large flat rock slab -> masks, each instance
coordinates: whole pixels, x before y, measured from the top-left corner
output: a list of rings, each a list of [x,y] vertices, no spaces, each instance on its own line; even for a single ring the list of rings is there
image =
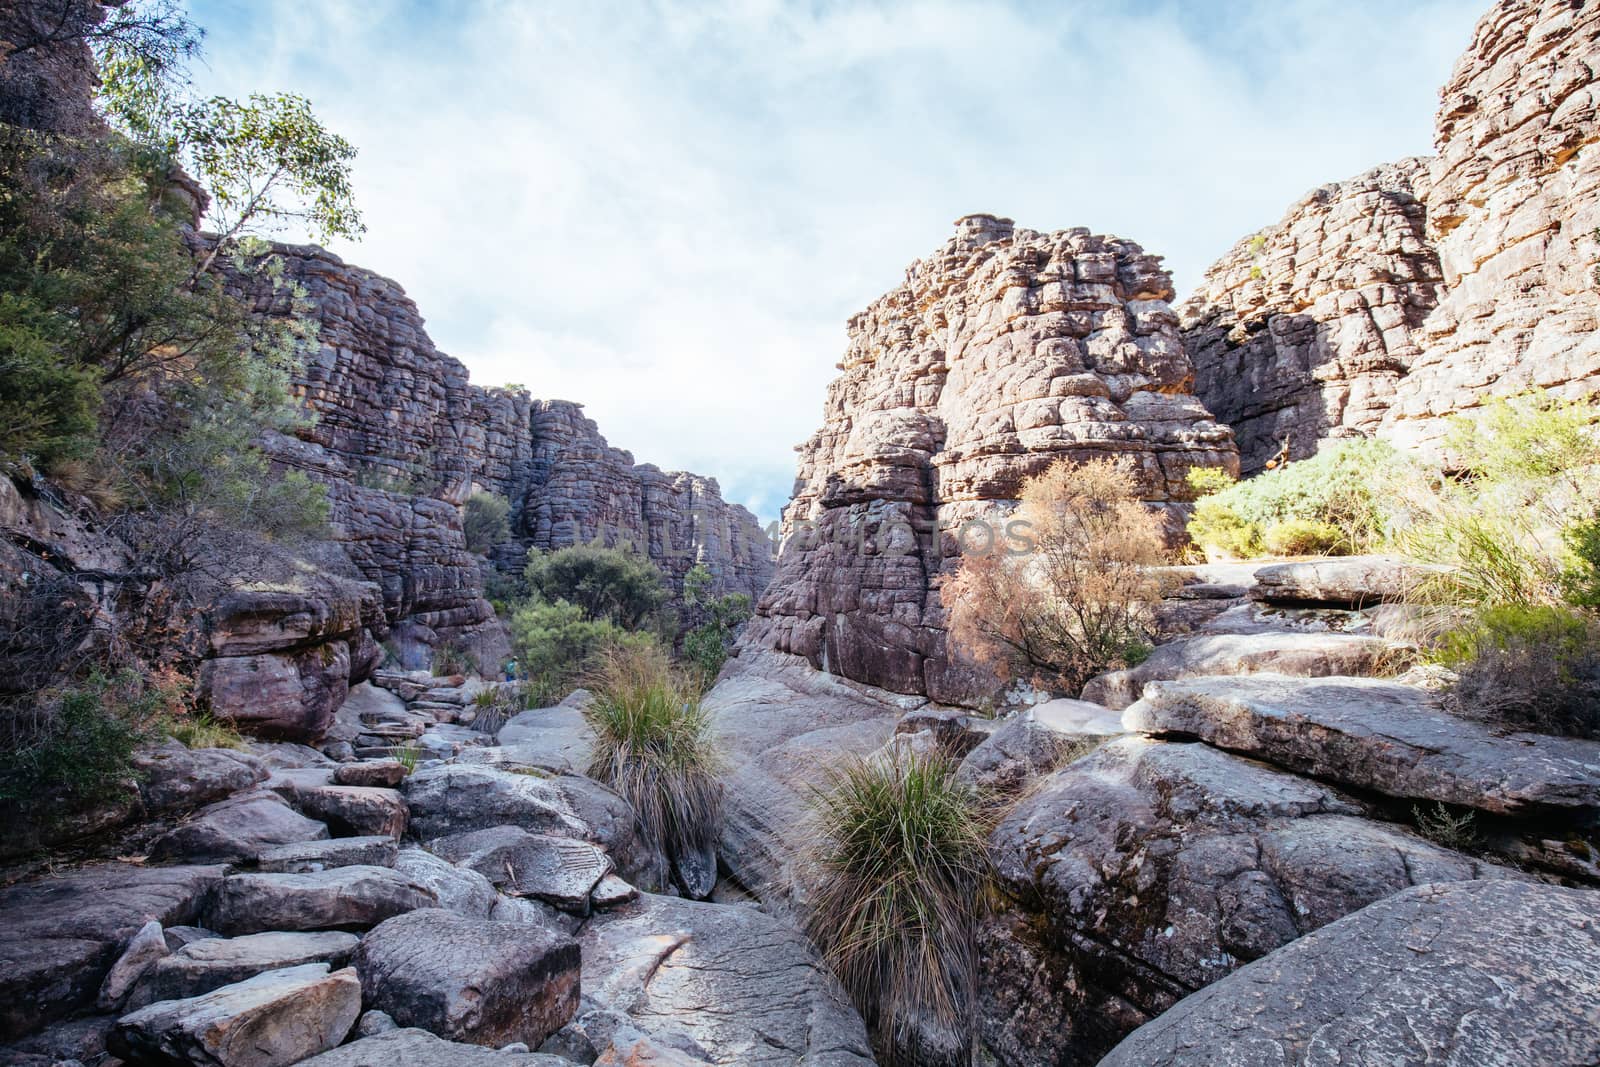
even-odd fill
[[[366,934],[355,958],[368,1006],[385,1012],[401,1025],[421,1027],[450,1040],[495,1047],[520,1041],[535,1049],[572,1017],[579,1001],[580,955],[576,942],[552,926],[533,922],[499,922],[467,918],[435,908],[392,918]]]
[[[724,828],[717,853],[741,883],[763,896],[786,897],[805,881],[802,856],[811,814],[808,801],[821,769],[845,755],[874,752],[892,738],[901,715],[926,701],[892,697],[814,670],[797,657],[750,648],[730,663],[704,702],[729,766],[724,775]]]
[[[585,841],[530,833],[509,825],[429,841],[428,849],[455,865],[476,871],[505,893],[537,899],[581,916],[590,910],[590,897],[602,879],[612,872],[614,866],[604,851]]]
[[[404,874],[388,868],[356,865],[309,873],[249,873],[230,875],[217,890],[207,926],[229,935],[278,930],[362,929],[415,909],[436,907],[437,899],[432,891],[412,883]]]
[[[266,972],[322,962],[337,970],[346,966],[361,940],[354,934],[335,931],[313,932],[288,932],[274,931],[231,938],[205,938],[188,943],[156,962],[137,980],[127,1005],[132,1010],[160,1001],[191,998]]]
[[[1221,748],[1250,755],[1301,773],[1398,798],[1438,801],[1507,816],[1559,815],[1589,822],[1600,816],[1600,742],[1525,733],[1499,733],[1482,724],[1450,714],[1426,691],[1390,681],[1356,678],[1305,679],[1260,675],[1241,678],[1205,678],[1153,683],[1123,717],[1129,729],[1150,734],[1195,737]]]
[[[191,862],[253,861],[263,853],[282,845],[327,838],[330,832],[325,824],[299,813],[276,793],[265,788],[236,795],[201,809],[152,843],[150,855],[155,860],[185,860]]]
[[[135,1062],[177,1063],[211,1067],[286,1067],[337,1046],[346,1037],[361,1011],[362,989],[354,969],[331,972],[326,964],[309,964],[268,972],[191,999],[160,1001],[121,1017],[110,1045],[120,1056]]]
[[[738,1067],[868,1067],[873,1061],[864,1026],[841,989],[798,930],[750,906],[703,903],[661,896],[643,896],[640,900],[594,918],[581,932],[584,1000],[623,1015],[647,1035],[668,1039],[663,1043],[702,1049],[710,1063]]]
[[[1235,676],[1268,673],[1305,677],[1358,676],[1374,674],[1395,646],[1375,636],[1332,632],[1277,631],[1246,634],[1203,633],[1161,644],[1137,667],[1103,674],[1087,682],[1082,697],[1115,709],[1124,709],[1138,700],[1150,682],[1206,676]]]
[[[1359,608],[1379,603],[1401,601],[1413,587],[1437,569],[1392,557],[1378,556],[1349,556],[1272,564],[1255,570],[1249,594],[1253,599],[1274,602],[1326,604]]]
[[[403,791],[410,808],[411,832],[422,840],[505,825],[517,826],[530,831],[572,837],[585,837],[587,830],[554,778],[516,773],[488,766],[444,765],[418,770],[403,782]]]
[[[1101,1063],[1101,1067],[1296,1067],[1329,1064],[1589,1064],[1600,1062],[1600,892],[1531,884],[1469,881],[1416,887],[1374,904],[1270,954],[1180,1003],[1127,1038]]]
[[[0,1040],[11,1040],[91,1004],[113,964],[140,929],[153,920],[169,927],[197,920],[225,872],[222,866],[147,867],[111,862],[17,884],[0,892]]]
[[[1523,875],[1440,847],[1397,825],[1370,820],[1359,802],[1328,785],[1197,743],[1173,743],[1132,736],[1114,739],[1042,780],[1018,802],[990,836],[996,882],[1010,902],[983,927],[983,1039],[1005,1064],[1089,1062],[1131,1030],[1192,992],[1311,931],[1415,884]]]
[[[513,750],[519,759],[554,770],[581,771],[586,767],[593,736],[580,707],[561,705],[554,707],[524,711],[511,718],[497,733],[497,745]]]

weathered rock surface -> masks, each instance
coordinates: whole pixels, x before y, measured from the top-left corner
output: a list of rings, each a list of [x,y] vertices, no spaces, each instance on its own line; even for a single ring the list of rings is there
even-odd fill
[[[253,755],[228,749],[190,749],[175,740],[135,754],[134,766],[141,776],[138,788],[147,813],[154,814],[192,809],[221,800],[264,781],[269,773],[268,765]]]
[[[73,1011],[91,1005],[114,962],[139,930],[152,920],[166,927],[195,921],[224,874],[221,866],[146,867],[114,863],[91,866],[0,889],[0,913],[7,920],[0,928],[0,1040],[8,1040],[33,1031]]]
[[[369,927],[395,915],[437,905],[433,893],[409,882],[402,873],[383,867],[353,866],[303,874],[251,873],[230,875],[217,891],[207,925],[227,935],[276,930],[293,931]]]
[[[1258,600],[1273,602],[1330,604],[1358,608],[1400,600],[1429,573],[1427,568],[1392,557],[1374,556],[1350,556],[1272,564],[1256,569],[1249,595]]]
[[[570,1067],[571,1061],[558,1057],[526,1052],[505,1052],[474,1045],[450,1042],[417,1028],[404,1028],[369,1036],[304,1062],[304,1067]]]
[[[1150,684],[1141,700],[1126,711],[1123,720],[1131,730],[1198,738],[1217,747],[1251,755],[1317,778],[1404,799],[1430,800],[1510,816],[1552,815],[1585,825],[1600,815],[1600,742],[1525,733],[1502,733],[1443,711],[1428,692],[1392,681],[1363,678],[1300,679],[1257,674],[1246,678],[1203,678]]]
[[[1406,160],[1311,192],[1277,223],[1242,241],[1209,270],[1196,292],[1181,307],[1184,341],[1196,368],[1195,393],[1239,438],[1243,469],[1255,472],[1286,443],[1294,459],[1311,454],[1323,436],[1378,436],[1438,453],[1445,416],[1480,405],[1486,398],[1548,387],[1571,396],[1600,391],[1600,298],[1593,280],[1600,248],[1592,233],[1600,222],[1600,163],[1594,143],[1600,136],[1592,55],[1600,35],[1600,11],[1555,0],[1504,0],[1491,6],[1441,93],[1435,132],[1436,158]]]
[[[346,969],[330,973],[326,964],[310,964],[266,973],[191,999],[157,1002],[123,1017],[117,1024],[111,1047],[126,1059],[223,1067],[284,1067],[337,1046],[349,1032],[361,1010],[362,988],[354,970]]]
[[[533,923],[512,923],[470,919],[438,909],[426,909],[387,920],[364,936],[355,961],[368,1004],[390,1015],[400,1026],[417,1026],[450,1040],[497,1047],[517,1041],[535,1048],[571,1018],[579,1000],[580,956],[577,944],[555,928]]]
[[[899,697],[906,707],[896,706],[893,694],[880,694],[813,670],[799,658],[750,648],[728,666],[704,702],[729,765],[724,774],[724,822],[718,853],[738,881],[761,895],[788,895],[806,880],[799,869],[810,818],[809,791],[818,784],[818,771],[844,754],[873,752],[891,739],[900,714],[923,701]]]
[[[304,873],[354,865],[394,867],[398,856],[398,844],[391,836],[384,835],[345,838],[308,842],[277,847],[261,853],[257,858],[257,869],[264,873]]]
[[[873,1062],[863,1024],[835,982],[797,931],[768,914],[746,907],[698,903],[669,897],[644,896],[637,902],[596,916],[581,931],[585,1001],[625,1017],[646,1034],[681,1048],[685,1038],[706,1055],[703,1062],[754,1067],[865,1067]]]
[[[1418,886],[1373,904],[1266,956],[1185,1000],[1126,1039],[1101,1063],[1107,1067],[1170,1067],[1211,1064],[1233,1067],[1291,1067],[1327,1063],[1576,1064],[1600,1061],[1600,1037],[1594,1005],[1600,1001],[1600,893],[1496,880]]]
[[[402,789],[409,804],[412,833],[424,840],[499,826],[517,826],[529,831],[582,838],[587,830],[553,779],[504,771],[485,766],[448,765],[421,769],[406,780]]]
[[[408,826],[409,811],[405,799],[394,789],[359,786],[330,786],[296,789],[293,795],[295,804],[307,815],[325,822],[334,834],[344,836],[382,836],[398,838]]]
[[[1155,257],[1131,242],[1078,229],[1046,234],[1015,228],[1011,221],[980,214],[959,220],[954,238],[907,270],[906,281],[851,320],[849,347],[827,397],[824,427],[802,446],[796,494],[784,514],[784,547],[775,579],[758,606],[749,641],[803,657],[818,667],[891,690],[958,702],[971,696],[980,676],[947,659],[938,592],[941,576],[957,556],[959,526],[1014,501],[1024,480],[1060,458],[1113,457],[1136,478],[1142,498],[1161,507],[1190,496],[1184,478],[1191,467],[1237,468],[1233,439],[1188,392],[1191,370],[1178,333],[1170,279]]]
[[[513,895],[531,897],[577,914],[588,914],[591,896],[601,880],[613,871],[613,864],[604,851],[584,841],[527,832],[517,827],[503,826],[431,840],[428,849],[451,863],[479,872],[500,890]]]
[[[140,977],[131,994],[127,1007],[137,1009],[158,1001],[179,1000],[195,997],[267,972],[321,962],[336,970],[347,965],[361,939],[347,932],[281,932],[275,931],[230,938],[210,937],[190,943],[154,962]]]
[[[410,882],[430,893],[438,900],[436,906],[466,917],[479,919],[488,918],[498,898],[495,888],[481,873],[456,866],[420,848],[406,848],[399,851],[394,868]]]
[[[406,769],[400,762],[391,759],[366,761],[344,764],[335,769],[333,778],[334,784],[342,786],[393,788],[401,783],[406,775]]]
[[[1363,807],[1325,785],[1198,744],[1172,744],[1125,736],[1043,779],[1003,820],[990,838],[997,876],[1013,907],[1001,910],[983,927],[983,1040],[1003,1063],[1089,1062],[1132,1029],[1202,986],[1319,927],[1411,885],[1518,874],[1436,846],[1403,829],[1363,818]]]
[[[100,990],[96,1007],[103,1011],[113,1011],[122,1005],[135,984],[160,960],[171,954],[160,923],[153,920],[140,929],[108,972]]]
[[[995,794],[1013,794],[1025,788],[1028,783],[1079,757],[1103,739],[1123,733],[1120,714],[1088,701],[1060,699],[1016,713],[1007,719],[963,759],[957,771],[958,779]]]
[[[581,771],[586,764],[593,734],[585,721],[581,709],[567,706],[558,707],[530,710],[512,717],[498,732],[497,741],[510,755],[528,761],[529,766],[542,766],[554,770]]]
[[[329,835],[326,825],[297,812],[277,794],[263,789],[238,795],[202,809],[151,844],[150,856],[158,860],[181,859],[220,861],[249,861],[272,849],[283,845],[324,839]]]

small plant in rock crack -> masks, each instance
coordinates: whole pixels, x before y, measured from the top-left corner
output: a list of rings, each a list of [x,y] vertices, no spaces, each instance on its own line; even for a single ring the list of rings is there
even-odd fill
[[[1476,813],[1469,809],[1453,810],[1442,802],[1436,802],[1431,810],[1419,805],[1413,805],[1413,816],[1419,833],[1435,843],[1455,851],[1474,851],[1481,845],[1481,835],[1476,824]]]
[[[415,772],[421,755],[421,747],[415,744],[399,745],[391,749],[391,756],[402,765],[404,772],[408,776]]]
[[[955,779],[955,764],[940,754],[919,754],[896,750],[892,755],[847,758],[829,770],[813,798],[816,820],[811,851],[821,873],[807,917],[808,930],[876,1035],[885,1062],[915,1062],[930,1037],[942,1048],[953,1041],[970,1044],[978,965],[976,931],[986,901],[989,869],[986,841],[992,818],[978,792]]]
[[[588,682],[594,698],[583,713],[594,734],[587,774],[613,789],[633,806],[643,831],[672,861],[702,855],[713,848],[721,827],[723,793],[717,777],[721,764],[697,682],[675,667],[663,650],[650,644],[616,647],[605,653]]]

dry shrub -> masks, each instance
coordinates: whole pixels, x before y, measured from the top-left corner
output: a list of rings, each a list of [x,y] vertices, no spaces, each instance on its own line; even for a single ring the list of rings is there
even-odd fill
[[[1578,612],[1551,606],[1504,606],[1484,610],[1465,625],[1444,634],[1431,654],[1437,661],[1457,672],[1457,680],[1447,689],[1447,700],[1460,714],[1511,728],[1561,735],[1600,737],[1600,623]]]
[[[1126,665],[1129,656],[1148,644],[1152,612],[1162,595],[1162,583],[1151,568],[1163,561],[1165,553],[1160,519],[1139,501],[1133,482],[1113,461],[1099,460],[1079,464],[1064,459],[1025,484],[1016,515],[1032,542],[1032,551],[1011,551],[999,546],[984,554],[964,555],[956,575],[942,588],[952,641],[974,658],[1006,675],[1017,674],[1076,693],[1088,679],[1105,670]]]

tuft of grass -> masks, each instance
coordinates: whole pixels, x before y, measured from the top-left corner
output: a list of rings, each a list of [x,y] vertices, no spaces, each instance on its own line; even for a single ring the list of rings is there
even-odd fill
[[[1600,737],[1600,622],[1567,607],[1508,605],[1481,610],[1470,621],[1444,633],[1429,651],[1430,659],[1455,672],[1458,679],[1447,689],[1447,701],[1461,714],[1511,728],[1568,736]]]
[[[633,806],[644,833],[672,859],[698,854],[715,844],[722,817],[722,788],[716,777],[721,764],[697,683],[672,665],[665,652],[651,644],[614,648],[603,655],[588,684],[595,698],[583,713],[595,735],[587,775],[614,789]]]
[[[407,776],[414,773],[420,759],[421,748],[413,742],[404,745],[396,746],[391,749],[391,757],[401,764]]]
[[[828,771],[813,797],[816,821],[811,852],[821,874],[807,914],[808,930],[869,1024],[875,1028],[884,1056],[917,1057],[918,1035],[928,1027],[970,1037],[978,970],[976,931],[987,894],[989,867],[985,842],[992,822],[978,793],[955,779],[956,765],[942,754],[894,750],[871,758],[847,757]]]
[[[168,719],[163,725],[168,734],[189,748],[219,748],[242,750],[246,747],[246,739],[233,725],[216,719],[207,711],[196,711],[183,716]]]

